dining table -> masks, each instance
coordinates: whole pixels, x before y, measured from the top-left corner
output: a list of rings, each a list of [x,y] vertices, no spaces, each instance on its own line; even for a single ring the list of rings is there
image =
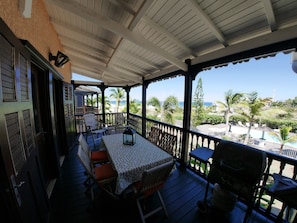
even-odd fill
[[[145,138],[138,134],[136,134],[136,143],[133,145],[123,145],[123,134],[118,134],[104,135],[102,138],[102,142],[106,148],[111,162],[113,167],[116,171],[118,175],[116,181],[115,194],[121,195],[129,186],[136,182],[141,180],[144,171],[151,168],[167,162],[173,159],[172,155],[163,150]]]

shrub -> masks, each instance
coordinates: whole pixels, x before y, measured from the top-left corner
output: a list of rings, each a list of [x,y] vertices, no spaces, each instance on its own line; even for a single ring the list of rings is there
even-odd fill
[[[266,120],[262,120],[262,124],[265,123],[267,127],[268,127],[272,129],[279,129],[283,126],[288,126],[292,127],[292,132],[297,132],[297,121],[295,120],[290,120],[274,119],[264,119]]]
[[[243,123],[247,122],[246,121],[246,120],[243,116],[239,115],[232,115],[229,120],[229,122],[238,123],[239,121]]]
[[[205,115],[204,119],[204,123],[212,124],[216,124],[225,123],[225,121],[224,117],[220,116],[221,115],[208,114],[206,115]]]

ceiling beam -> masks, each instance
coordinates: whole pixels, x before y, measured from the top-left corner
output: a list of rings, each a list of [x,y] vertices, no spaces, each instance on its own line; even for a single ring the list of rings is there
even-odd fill
[[[225,47],[228,46],[228,43],[224,36],[221,32],[213,22],[210,18],[203,10],[198,4],[195,0],[187,0],[187,4],[194,10],[196,11],[196,13],[202,21],[207,27],[215,36]]]
[[[136,56],[132,53],[125,49],[121,49],[121,53],[126,54],[127,56],[132,58],[140,63],[142,63],[146,65],[147,66],[149,66],[159,70],[162,69],[161,67],[156,65],[149,62],[144,58],[140,56]]]
[[[140,9],[138,12],[139,13],[133,13],[134,18],[133,19],[132,23],[128,26],[129,30],[133,31],[134,29],[142,18],[147,10],[151,5],[154,2],[150,0],[145,0]],[[119,52],[125,51],[126,54],[128,54],[127,50],[123,50],[123,39],[121,39],[117,47],[117,50],[114,51],[114,53],[109,62],[109,65],[113,66],[117,64],[118,58],[120,58],[121,57],[117,56]],[[149,66],[153,66],[153,67],[155,66],[149,63],[143,58],[143,60],[142,58],[143,63],[149,64]],[[131,54],[129,54],[130,56],[131,57],[135,58],[135,56]]]
[[[114,66],[115,67],[118,69],[122,69],[127,71],[128,72],[129,72],[139,75],[139,77],[143,77],[138,73],[144,73],[142,72],[146,71],[138,67],[136,67],[129,63],[122,63],[127,61],[122,60],[121,59],[119,63],[115,63]]]
[[[106,77],[104,76],[106,75],[110,75],[114,77],[116,76],[122,78],[122,80],[130,81],[131,82],[135,83],[139,83],[141,78],[139,75],[137,75],[130,73],[128,76],[127,73],[123,73],[120,71],[110,67],[106,67],[100,63],[96,60],[91,58],[85,59],[80,56],[75,55],[73,54],[69,54],[69,58],[75,62],[75,63],[79,63],[85,65],[83,66],[90,67],[96,69],[98,69],[103,73],[102,78]]]
[[[270,26],[270,29],[272,32],[276,30],[277,28],[276,21],[274,13],[271,2],[270,0],[262,0],[262,2],[264,6],[265,12],[269,26]]]
[[[292,39],[297,38],[297,25],[289,28],[284,29],[280,30],[276,30],[275,32],[270,33],[251,39],[232,45],[222,49],[219,49],[214,52],[202,55],[192,60],[192,65],[206,62],[229,56],[235,54],[265,46],[280,42],[285,41]]]
[[[119,7],[123,8],[124,10],[128,12],[132,15],[135,16],[136,12],[131,6],[123,1],[113,0],[109,0],[109,2],[113,3],[113,4],[118,6]]]
[[[72,70],[74,73],[78,73],[85,76],[99,80],[105,82],[109,82],[115,80],[121,82],[138,84],[138,82],[131,81],[121,77],[108,74],[103,76],[103,75],[99,73],[95,73],[98,71],[95,71],[89,67],[82,63],[76,63],[75,66],[72,66]]]
[[[85,52],[87,51],[90,54],[98,56],[98,57],[103,56],[107,58],[111,56],[111,50],[104,50],[97,48],[95,48],[89,45],[85,44],[85,42],[81,42],[70,38],[66,36],[62,35],[59,34],[59,37],[62,41],[64,47],[77,48],[78,51]]]
[[[129,29],[132,30],[133,30],[144,16],[146,12],[153,3],[155,1],[151,0],[145,0],[140,9],[135,16],[132,22],[129,26]]]
[[[101,56],[101,58],[91,54],[86,51],[80,51],[80,49],[76,48],[68,47],[64,47],[65,51],[67,55],[74,55],[81,58],[88,60],[88,59],[92,58],[99,62],[100,63],[105,65],[106,61],[105,62],[106,58],[104,60]],[[71,58],[70,59],[71,61]]]
[[[139,46],[148,50],[160,56],[172,64],[179,68],[183,70],[187,70],[187,66],[184,62],[168,53],[168,52],[162,49],[158,46],[147,40],[138,32],[135,31],[133,32],[114,21],[102,15],[95,12],[76,2],[68,2],[57,0],[45,0],[51,2],[55,4],[59,7],[74,14],[79,14],[83,18],[116,34],[135,44],[139,45]]]
[[[54,18],[49,19],[56,28],[57,26],[62,34],[65,29],[72,32],[77,36],[79,36],[85,38],[87,37],[88,38],[100,45],[107,47],[108,47],[114,50],[115,48],[113,44],[107,40],[101,38],[97,38],[99,37],[95,35],[87,32],[69,24],[62,22]]]
[[[101,70],[106,70],[106,67],[104,62],[99,60],[97,60],[97,58],[92,57],[81,54],[77,52],[71,50],[67,52],[70,59],[70,61],[76,61],[85,60],[90,66],[95,67]]]
[[[123,66],[119,65],[118,66],[114,66],[115,70],[117,70],[122,73],[132,77],[135,78],[135,77],[139,79],[142,79],[142,76],[138,74],[133,71],[132,71],[129,69]]]

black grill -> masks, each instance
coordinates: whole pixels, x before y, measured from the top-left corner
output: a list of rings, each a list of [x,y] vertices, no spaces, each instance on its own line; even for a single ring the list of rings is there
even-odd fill
[[[260,181],[265,169],[266,165],[266,152],[241,144],[234,142],[222,140],[214,151],[212,158],[212,162],[208,176],[208,184],[209,186],[209,182],[213,183],[217,183],[221,186],[230,191],[236,194],[240,197],[246,200],[248,207],[247,211],[246,216],[251,212],[257,186]],[[207,195],[208,189],[208,185],[207,187],[206,193]]]
[[[241,144],[229,141],[221,141],[217,148],[214,151],[212,158],[212,163],[210,171],[208,177],[210,182],[215,182],[227,188],[231,191],[237,194],[245,199],[251,199],[256,186],[264,172],[266,165],[266,153],[260,150],[255,149],[246,145]]]

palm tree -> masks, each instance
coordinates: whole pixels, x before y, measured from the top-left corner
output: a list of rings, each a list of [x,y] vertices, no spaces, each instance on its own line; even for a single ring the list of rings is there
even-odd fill
[[[116,112],[118,113],[120,102],[125,99],[125,91],[121,88],[113,88],[109,90],[113,93],[110,94],[110,97],[116,100]]]
[[[244,94],[242,93],[233,93],[233,91],[231,89],[226,92],[225,93],[225,102],[219,101],[215,102],[220,105],[219,106],[223,108],[225,120],[226,127],[225,134],[226,136],[228,132],[229,123],[229,119],[233,112],[233,106],[239,103],[242,98]]]
[[[134,99],[132,100],[131,100],[129,105],[130,107],[130,112],[136,114],[138,114],[141,110],[141,104],[136,101],[138,100]]]
[[[92,99],[88,97],[87,100],[87,106],[92,106],[93,108],[96,104],[97,100],[96,98],[92,98]]]
[[[280,149],[279,152],[281,154],[283,150],[284,145],[287,143],[297,142],[297,135],[291,136],[289,134],[292,129],[292,127],[290,126],[282,126],[279,133],[277,132],[269,132],[269,136],[270,135],[275,139],[281,143]]]
[[[152,118],[157,119],[157,118],[160,113],[161,116],[161,103],[157,97],[153,97],[149,99],[147,103],[147,105],[149,105],[153,107],[154,109],[154,114]]]
[[[171,124],[174,124],[173,115],[176,110],[178,107],[178,101],[177,97],[173,96],[168,96],[163,103],[162,109],[163,107],[163,113],[162,117],[163,117],[165,122],[167,122]]]
[[[104,101],[105,105],[104,103],[105,111],[110,112],[111,106],[111,104],[109,98],[106,96],[104,96]],[[98,107],[100,108],[98,109],[102,109],[101,106],[102,108],[101,104],[102,106],[102,95],[99,95],[98,100],[100,102]]]
[[[245,117],[245,118],[249,123],[248,131],[245,137],[244,144],[247,144],[250,136],[251,128],[253,125],[257,116],[261,114],[260,113],[265,106],[270,102],[271,102],[271,98],[258,98],[258,93],[254,91],[254,92],[249,93],[246,98],[242,104],[241,110],[239,111],[239,115],[240,114]]]
[[[147,104],[153,106],[155,110],[155,112],[156,118],[158,114],[161,114],[161,121],[164,121],[168,123],[173,124],[174,123],[173,116],[174,112],[177,110],[178,106],[178,99],[174,96],[170,96],[165,99],[165,100],[162,105],[158,98],[154,97],[153,97],[149,99]]]

